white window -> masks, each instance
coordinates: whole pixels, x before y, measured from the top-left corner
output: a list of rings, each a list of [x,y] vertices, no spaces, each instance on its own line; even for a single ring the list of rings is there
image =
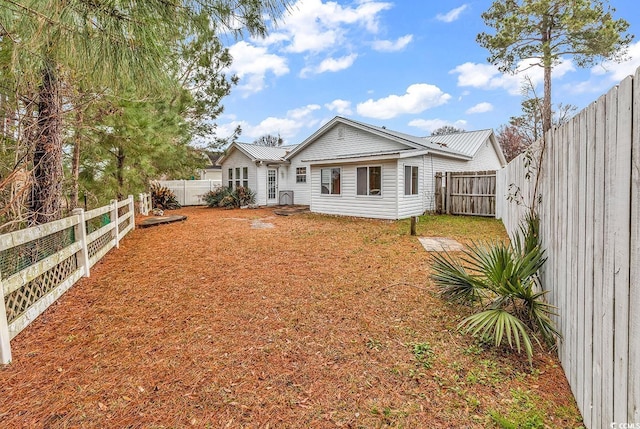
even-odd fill
[[[241,186],[241,182],[240,171],[241,173],[240,167],[236,167],[235,170],[235,186],[236,188]]]
[[[232,190],[233,188],[233,170],[234,169],[230,168],[228,170],[228,186],[229,190]]]
[[[296,169],[296,183],[305,183],[307,182],[306,173],[306,167],[299,167],[297,168]]]
[[[321,194],[328,194],[339,195],[341,192],[341,168],[322,168],[321,171]]]
[[[357,167],[357,195],[381,195],[381,166],[372,166],[370,167]]]
[[[242,173],[243,171],[242,181],[242,185],[244,188],[248,188],[248,167],[243,167]]]
[[[405,166],[404,184],[405,190],[404,195],[418,195],[418,166]]]

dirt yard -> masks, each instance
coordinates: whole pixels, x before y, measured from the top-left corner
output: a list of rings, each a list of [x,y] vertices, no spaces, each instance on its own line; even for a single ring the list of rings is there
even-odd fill
[[[491,427],[566,428],[581,427],[581,419],[555,355],[539,350],[531,368],[525,356],[493,351],[455,329],[466,310],[440,301],[429,279],[429,255],[409,232],[408,223],[356,219],[303,214],[276,216],[270,209],[244,210],[191,208],[170,212],[189,216],[184,222],[135,230],[84,278],[12,342],[14,362],[0,370],[0,428],[367,428],[390,427],[417,428],[480,428]],[[487,218],[427,218],[419,223],[419,235],[444,236],[462,241],[505,236],[499,222]]]

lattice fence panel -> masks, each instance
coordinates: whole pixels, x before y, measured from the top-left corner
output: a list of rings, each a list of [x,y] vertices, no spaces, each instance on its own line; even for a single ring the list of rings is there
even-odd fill
[[[32,305],[48,293],[57,287],[72,274],[78,269],[76,254],[74,254],[38,277],[5,297],[5,306],[7,314],[8,323],[10,323],[21,315]]]
[[[89,257],[91,258],[94,256],[111,241],[113,237],[112,234],[113,230],[111,230],[102,235],[92,242],[88,244],[88,249]]]
[[[110,211],[100,216],[90,219],[86,221],[86,233],[89,234],[97,230],[111,222],[110,215]]]
[[[130,222],[130,218],[128,218],[119,223],[118,228],[119,231],[121,232],[126,228],[129,226]]]
[[[3,278],[7,278],[16,273],[36,263],[74,243],[75,239],[74,228],[69,228],[15,247],[0,252],[0,274]]]

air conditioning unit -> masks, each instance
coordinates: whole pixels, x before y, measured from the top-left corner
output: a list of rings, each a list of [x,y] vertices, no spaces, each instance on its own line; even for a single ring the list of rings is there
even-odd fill
[[[287,191],[279,191],[279,205],[293,205],[294,203],[294,191],[290,190],[285,190]]]

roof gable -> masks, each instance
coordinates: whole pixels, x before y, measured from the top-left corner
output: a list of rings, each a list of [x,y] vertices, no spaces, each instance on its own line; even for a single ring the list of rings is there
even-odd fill
[[[240,151],[254,162],[262,161],[265,162],[283,162],[286,155],[297,146],[293,145],[271,147],[245,143],[233,142],[228,148],[225,155],[218,159],[217,165],[221,165],[229,156],[234,150]]]
[[[432,145],[437,145],[463,154],[471,158],[473,158],[485,142],[489,141],[498,156],[502,165],[506,165],[506,160],[498,143],[493,130],[489,129],[472,131],[448,134],[424,137],[423,140]]]

